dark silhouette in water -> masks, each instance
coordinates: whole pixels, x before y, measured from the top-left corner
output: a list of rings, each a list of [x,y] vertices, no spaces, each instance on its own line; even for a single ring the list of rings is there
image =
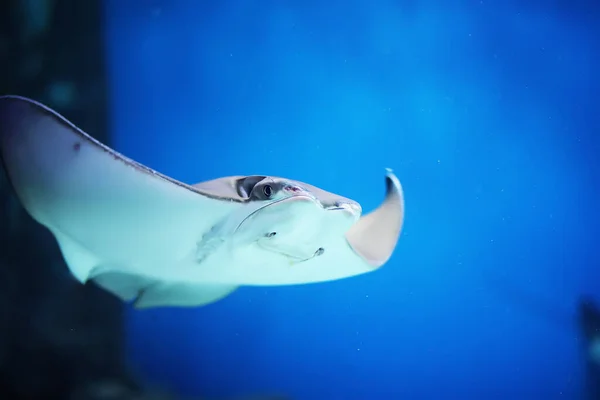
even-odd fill
[[[583,344],[584,348],[586,368],[585,367],[586,377],[586,398],[595,400],[600,398],[600,309],[590,298],[584,297],[580,300],[578,309],[579,325],[584,340]]]
[[[553,296],[545,296],[541,293],[537,293],[520,284],[516,281],[496,274],[483,274],[482,276],[485,287],[496,293],[503,300],[511,303],[530,314],[532,318],[539,318],[551,324],[556,329],[562,330],[566,329],[574,332],[574,339],[580,342],[581,355],[584,366],[583,397],[587,400],[600,400],[600,305],[589,296],[581,295],[574,302],[574,308],[567,307],[568,301],[557,304]]]

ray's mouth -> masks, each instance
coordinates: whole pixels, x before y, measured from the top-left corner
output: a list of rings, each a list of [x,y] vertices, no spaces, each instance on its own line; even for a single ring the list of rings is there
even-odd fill
[[[360,216],[361,212],[362,211],[360,206],[356,203],[342,203],[338,202],[331,206],[326,208],[327,211],[345,211],[352,215],[356,216]]]

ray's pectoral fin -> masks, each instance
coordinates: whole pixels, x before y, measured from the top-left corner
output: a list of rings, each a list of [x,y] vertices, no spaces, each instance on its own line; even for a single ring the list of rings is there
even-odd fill
[[[168,283],[158,282],[143,290],[134,302],[134,307],[140,309],[169,306],[180,307],[194,307],[208,305],[224,298],[229,295],[239,287],[232,285],[215,285],[203,284],[203,285],[183,283]]]
[[[178,283],[168,283],[135,274],[116,272],[103,272],[90,279],[99,286],[112,293],[124,301],[133,301],[133,306],[137,309],[143,309],[157,307],[196,307],[210,304],[224,298],[236,290],[239,286]]]
[[[50,229],[56,239],[62,254],[64,260],[72,274],[78,281],[84,284],[88,279],[94,268],[98,266],[101,262],[94,255],[74,240],[55,229]]]
[[[391,256],[399,239],[404,219],[404,201],[402,188],[398,179],[389,168],[386,175],[386,195],[382,204],[372,212],[361,217],[357,223],[353,225],[346,234],[346,238],[351,249],[373,268],[378,268],[387,262]]]

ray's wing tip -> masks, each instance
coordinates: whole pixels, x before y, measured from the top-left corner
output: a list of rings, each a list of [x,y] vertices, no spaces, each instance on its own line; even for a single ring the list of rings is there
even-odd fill
[[[385,168],[386,174],[385,172],[386,180],[387,182],[392,181],[390,182],[394,184],[394,186],[400,186],[399,181],[392,168]]]
[[[402,186],[399,180],[391,168],[386,168],[386,195],[391,195],[396,194],[402,198],[403,198],[403,191]]]
[[[32,100],[26,97],[18,95],[12,94],[2,94],[4,95],[0,95],[0,100],[9,100],[11,99],[28,101],[32,101]]]
[[[398,236],[396,242],[398,241],[403,228],[404,223],[405,203],[404,196],[404,192],[401,184],[399,180],[391,168],[386,168],[386,201],[390,201],[393,203],[397,204],[400,219]]]
[[[27,99],[20,97],[22,96],[10,95],[0,95],[0,118],[5,119],[11,116],[13,107],[17,104],[21,103]]]
[[[23,104],[34,105],[39,107],[46,108],[43,104],[30,98],[18,95],[8,94],[6,95],[0,95],[0,107],[4,108],[11,105],[18,104]]]
[[[64,119],[64,117],[60,116],[57,112],[40,102],[24,96],[8,94],[10,95],[0,95],[0,118],[5,119],[20,119],[31,116],[45,113]]]
[[[71,123],[51,108],[33,99],[22,96],[9,94],[10,95],[0,95],[0,150],[6,151],[6,146],[10,146],[10,141],[14,139],[17,135],[21,134],[28,122],[33,119],[36,120],[44,116],[49,116],[56,120],[68,125],[73,126]]]
[[[31,104],[31,100],[21,96],[13,95],[0,95],[0,158],[3,158],[2,153],[4,153],[9,145],[10,140],[14,137],[18,130],[19,123],[23,120],[24,108]]]
[[[399,180],[391,168],[386,168],[386,175],[385,179],[386,189],[386,194],[383,206],[371,213],[368,218],[375,216],[376,222],[372,219],[367,223],[359,221],[355,225],[347,238],[350,245],[356,254],[362,258],[368,265],[370,270],[375,270],[380,268],[386,264],[391,258],[395,250],[399,240],[403,225],[404,219],[404,201],[403,190]],[[372,236],[378,236],[383,239],[384,245],[380,239],[376,241],[370,240]],[[373,226],[374,221],[377,226]]]

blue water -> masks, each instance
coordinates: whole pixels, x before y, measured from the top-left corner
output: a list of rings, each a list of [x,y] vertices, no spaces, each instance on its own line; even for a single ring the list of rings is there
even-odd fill
[[[107,51],[111,95],[112,145],[124,154],[188,184],[228,175],[268,174],[301,180],[359,201],[369,211],[382,201],[384,168],[392,167],[404,186],[407,212],[405,226],[395,254],[386,266],[371,274],[330,283],[290,287],[242,288],[224,300],[204,308],[128,311],[128,339],[132,366],[150,382],[185,394],[225,396],[255,392],[282,392],[303,400],[336,399],[574,399],[583,395],[584,363],[581,334],[576,323],[576,303],[584,293],[600,298],[597,248],[600,108],[598,101],[600,61],[599,7],[590,2],[444,1],[221,1],[106,1]]]

